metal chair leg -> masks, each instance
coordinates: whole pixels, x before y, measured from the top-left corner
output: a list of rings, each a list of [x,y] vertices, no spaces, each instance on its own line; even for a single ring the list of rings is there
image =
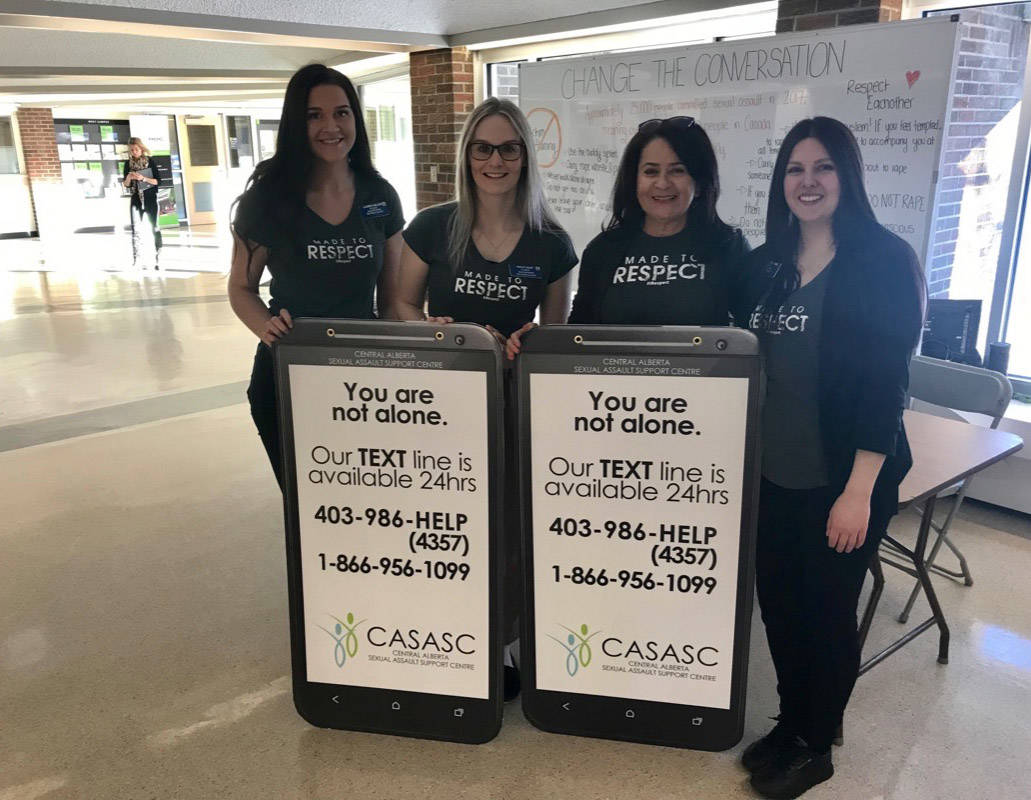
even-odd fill
[[[904,624],[908,621],[909,615],[918,596],[922,588],[921,582],[917,579],[912,590],[902,611],[898,614],[897,619],[899,623]],[[934,562],[943,541],[943,537],[939,531],[930,553],[925,563],[929,569],[933,569]],[[932,521],[931,528],[937,532],[937,528]]]
[[[941,540],[953,553],[959,562],[960,568],[958,572],[945,569],[934,564],[934,560],[933,553],[929,565],[929,569],[939,574],[942,574],[957,579],[963,578],[964,585],[969,586],[973,586],[973,579],[964,555],[951,541],[947,534],[942,534]]]
[[[858,631],[860,652],[862,652],[876,609],[883,591],[885,582],[879,555],[876,551],[872,555],[868,569],[872,573],[873,583],[870,596]]]

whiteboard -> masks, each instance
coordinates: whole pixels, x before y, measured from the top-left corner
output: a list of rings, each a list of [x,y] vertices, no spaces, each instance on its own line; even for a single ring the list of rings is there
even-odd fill
[[[959,25],[947,18],[838,28],[737,41],[520,64],[520,105],[533,128],[537,153],[551,207],[580,250],[598,233],[611,210],[611,191],[622,150],[643,120],[681,115],[693,116],[706,130],[716,151],[722,190],[717,210],[726,222],[741,229],[753,247],[763,242],[770,177],[781,140],[797,120],[817,115],[835,117],[848,125],[860,143],[866,172],[866,187],[878,221],[910,243],[923,260],[927,245]]]

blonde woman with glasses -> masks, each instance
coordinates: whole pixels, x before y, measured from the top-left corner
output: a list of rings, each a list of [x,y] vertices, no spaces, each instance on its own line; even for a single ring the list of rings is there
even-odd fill
[[[422,210],[404,232],[399,292],[394,314],[400,319],[425,319],[424,303],[428,301],[428,314],[433,320],[468,322],[484,325],[503,343],[513,332],[529,330],[539,309],[541,324],[566,322],[571,288],[569,273],[578,261],[568,236],[551,214],[544,196],[529,125],[521,110],[510,101],[489,98],[472,111],[464,126],[457,155],[457,200]]]
[[[569,238],[548,209],[537,164],[531,131],[523,112],[509,101],[490,98],[473,110],[463,128],[458,151],[456,200],[421,211],[405,231],[395,315],[399,319],[423,320],[426,301],[431,322],[466,322],[484,325],[504,345],[532,327],[538,310],[541,324],[566,322],[570,296],[570,271],[578,261]],[[504,641],[516,640],[521,596],[521,561],[515,459],[506,482],[509,509],[504,534]],[[514,648],[506,648],[505,697],[512,700],[518,692],[519,681],[512,654]],[[506,452],[515,455],[514,414],[506,420]],[[512,381],[506,381],[506,395],[511,409],[514,392]]]

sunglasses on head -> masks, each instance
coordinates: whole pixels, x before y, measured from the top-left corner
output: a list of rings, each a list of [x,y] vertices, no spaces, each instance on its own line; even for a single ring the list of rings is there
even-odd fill
[[[480,140],[476,140],[469,145],[468,152],[473,159],[480,161],[485,161],[491,158],[495,150],[499,153],[502,159],[506,161],[516,161],[523,155],[523,143],[515,141],[511,141],[496,145]]]
[[[638,129],[639,132],[648,132],[665,125],[679,129],[686,129],[692,127],[696,122],[694,118],[690,116],[673,116],[673,117],[662,119],[657,118],[647,120],[639,124]]]

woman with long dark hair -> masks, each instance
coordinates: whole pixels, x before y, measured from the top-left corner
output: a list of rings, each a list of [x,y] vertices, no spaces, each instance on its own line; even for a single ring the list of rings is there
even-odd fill
[[[728,325],[733,274],[748,247],[741,233],[723,222],[716,210],[720,187],[715,153],[707,134],[693,118],[680,116],[645,121],[627,144],[618,169],[612,197],[612,212],[603,232],[589,243],[583,254],[578,287],[569,322],[581,324],[674,325]]]
[[[153,237],[154,253],[154,269],[159,269],[159,257],[162,244],[162,236],[158,223],[158,212],[157,191],[161,177],[160,167],[151,157],[150,151],[139,137],[131,137],[128,142],[129,156],[123,167],[123,186],[130,190],[130,216],[134,267],[143,261],[143,243],[144,231],[149,228]]]
[[[375,171],[358,95],[350,80],[340,72],[315,63],[297,71],[287,86],[274,156],[256,167],[237,206],[233,223],[234,247],[228,294],[234,312],[259,339],[248,394],[252,415],[278,481],[282,481],[275,387],[270,344],[288,333],[296,316],[373,319],[377,304],[383,312],[391,302],[389,291],[395,280],[401,252],[402,211],[396,191]],[[259,296],[259,282],[266,266],[272,277],[268,307]]]
[[[833,118],[817,117],[797,123],[784,139],[772,172],[764,243],[747,257],[738,321],[759,335],[767,369],[767,395],[763,410],[763,447],[757,556],[757,593],[776,672],[781,711],[774,730],[745,749],[742,759],[755,789],[768,798],[793,798],[832,775],[831,745],[859,671],[860,656],[856,612],[864,575],[897,508],[899,483],[913,463],[901,419],[910,359],[920,334],[925,290],[921,270],[912,247],[877,223],[863,184],[863,166],[859,147],[847,127]]]

